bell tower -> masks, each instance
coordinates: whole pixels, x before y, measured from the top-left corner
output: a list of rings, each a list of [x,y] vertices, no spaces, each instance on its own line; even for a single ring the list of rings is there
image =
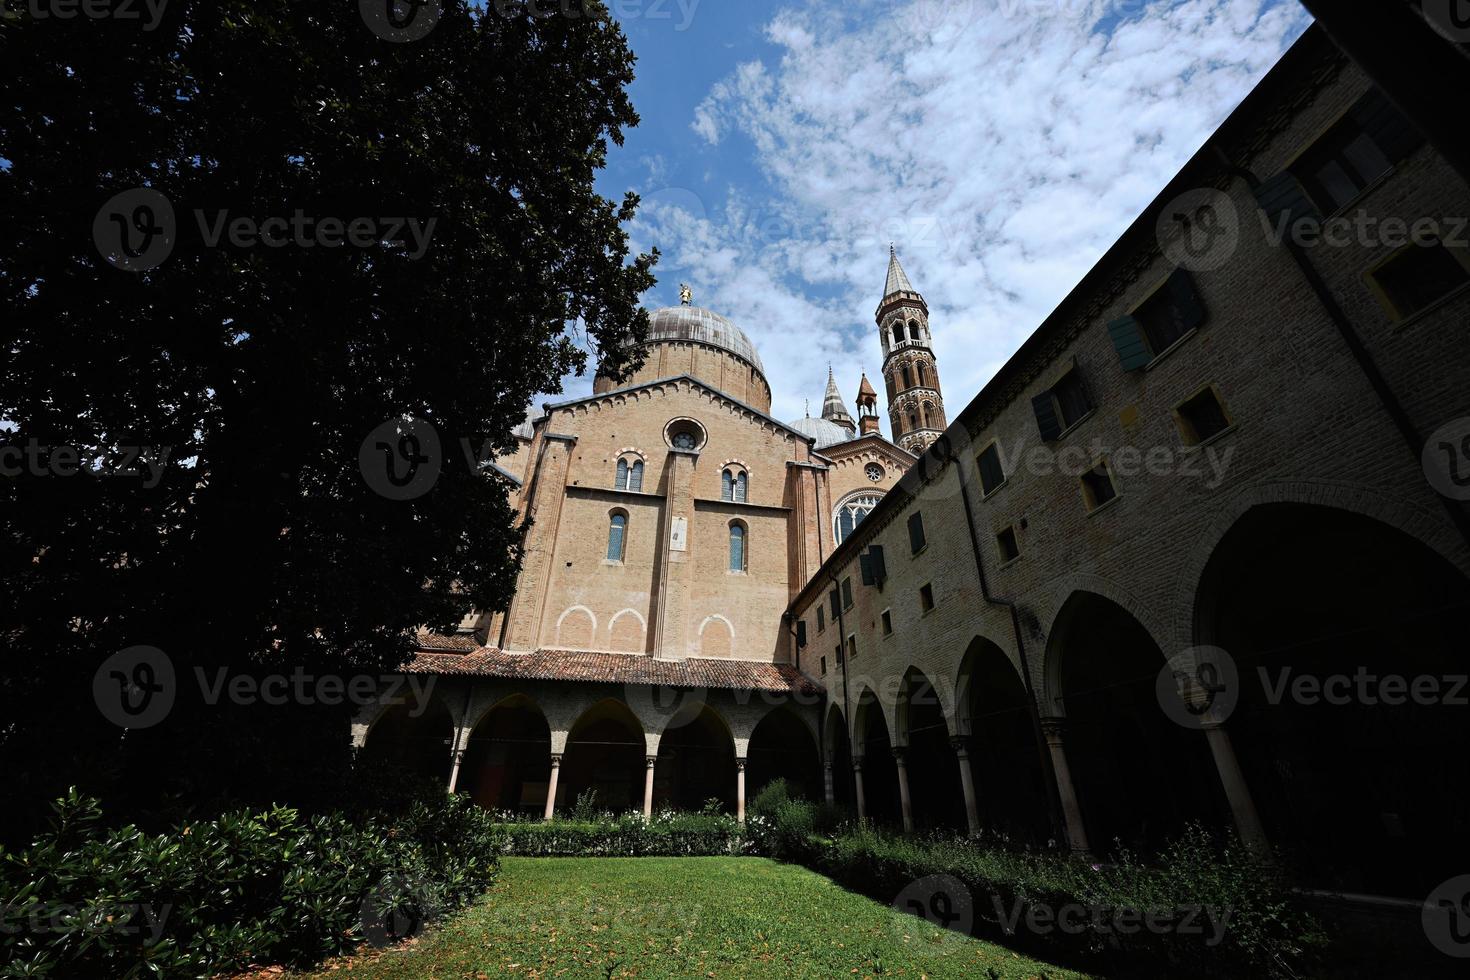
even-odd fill
[[[891,245],[884,295],[875,315],[884,357],[882,371],[886,381],[890,423],[894,442],[916,455],[921,454],[934,442],[947,426],[929,327],[927,303],[910,282]]]

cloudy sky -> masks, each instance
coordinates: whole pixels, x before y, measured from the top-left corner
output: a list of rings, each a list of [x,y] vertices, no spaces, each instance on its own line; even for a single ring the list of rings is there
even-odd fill
[[[881,294],[890,240],[928,304],[949,415],[954,417],[1310,23],[1292,0],[1121,0],[785,0],[608,0],[640,59],[631,97],[643,118],[598,183],[609,197],[634,189],[645,201],[631,234],[636,250],[660,248],[659,285],[644,298],[649,308],[676,303],[679,282],[691,283],[695,303],[728,315],[751,336],[763,358],[780,419],[800,417],[807,399],[818,412],[830,361],[850,408],[863,369],[881,392],[880,350],[872,315]],[[590,377],[566,379],[568,397],[590,392]]]

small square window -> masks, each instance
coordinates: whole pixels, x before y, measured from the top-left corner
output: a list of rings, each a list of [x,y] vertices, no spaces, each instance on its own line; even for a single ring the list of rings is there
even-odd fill
[[[881,613],[881,630],[883,635],[891,635],[893,631],[891,616],[890,611],[886,610]]]
[[[1018,541],[1014,526],[1009,526],[997,534],[997,542],[1002,561],[1007,562],[1019,557],[1020,553]]]
[[[1208,387],[1203,390],[1176,408],[1177,421],[1186,445],[1197,445],[1230,428],[1231,422],[1213,387]]]
[[[1460,249],[1450,249],[1439,241],[1427,246],[1413,245],[1397,253],[1371,274],[1392,316],[1397,320],[1405,319],[1432,305],[1450,293],[1470,282],[1470,254]]]
[[[921,611],[927,612],[933,609],[935,604],[931,584],[925,584],[920,587],[919,592]]]
[[[983,493],[987,495],[995,491],[1006,480],[1000,459],[997,444],[992,444],[979,454],[977,461],[979,469]]]
[[[1083,475],[1081,479],[1088,511],[1092,511],[1115,498],[1117,494],[1106,462],[1100,462],[1096,467]]]
[[[852,607],[853,603],[851,584],[851,577],[842,579],[841,588],[843,609],[849,609]]]

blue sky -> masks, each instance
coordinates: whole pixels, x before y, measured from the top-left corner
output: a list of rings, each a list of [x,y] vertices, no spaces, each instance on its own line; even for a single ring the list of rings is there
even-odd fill
[[[659,285],[644,297],[649,308],[676,303],[679,282],[690,282],[696,303],[727,315],[750,334],[766,365],[778,418],[797,418],[808,400],[819,407],[830,362],[850,408],[863,369],[881,392],[880,351],[872,316],[881,292],[890,240],[928,304],[947,406],[953,417],[1109,246],[1310,22],[1298,3],[1272,0],[607,0],[639,59],[631,95],[643,122],[611,156],[598,188],[609,197],[634,189],[645,205],[630,230],[636,250],[660,247]],[[590,392],[590,375],[566,380],[566,398]]]

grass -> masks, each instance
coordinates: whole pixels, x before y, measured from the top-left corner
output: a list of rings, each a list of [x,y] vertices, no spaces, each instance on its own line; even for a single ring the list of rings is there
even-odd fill
[[[1016,954],[1003,947],[946,931],[850,892],[806,869],[761,858],[504,858],[501,879],[480,902],[405,945],[329,964],[317,977],[412,978],[416,980],[516,977],[619,978],[835,978],[1060,978],[1085,976]]]

